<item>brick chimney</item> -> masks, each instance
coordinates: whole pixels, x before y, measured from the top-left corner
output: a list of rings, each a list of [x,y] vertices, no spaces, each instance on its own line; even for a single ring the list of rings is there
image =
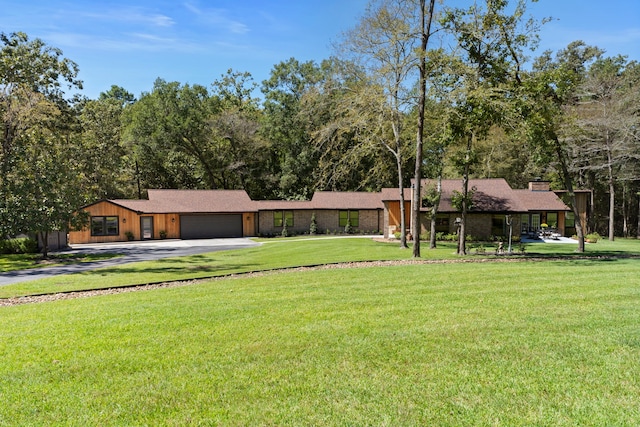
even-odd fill
[[[546,181],[538,180],[534,180],[536,181],[530,181],[529,184],[529,190],[532,191],[550,191],[550,182]]]

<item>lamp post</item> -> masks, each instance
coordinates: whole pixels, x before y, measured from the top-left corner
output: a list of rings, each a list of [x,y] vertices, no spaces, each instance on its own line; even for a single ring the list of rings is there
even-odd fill
[[[512,223],[513,223],[511,215],[507,214],[508,215],[505,215],[506,220],[506,224],[509,226],[508,247],[508,254],[511,254],[512,250]]]

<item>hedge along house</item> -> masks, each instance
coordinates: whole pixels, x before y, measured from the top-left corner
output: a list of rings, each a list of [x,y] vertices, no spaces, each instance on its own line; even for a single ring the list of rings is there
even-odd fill
[[[508,236],[510,228],[513,235],[536,233],[544,223],[553,226],[561,236],[572,232],[574,221],[569,207],[550,189],[548,183],[530,183],[529,188],[522,190],[513,190],[504,179],[470,179],[469,190],[473,192],[472,205],[467,215],[466,233],[478,238],[488,238],[492,236]],[[456,233],[461,212],[454,206],[452,199],[455,191],[462,192],[462,180],[442,180],[442,193],[436,217],[436,232],[449,233]],[[382,196],[385,207],[384,230],[385,238],[400,230],[400,203],[397,189],[382,189]],[[410,214],[412,202],[412,189],[405,189],[405,225],[410,230]],[[430,208],[422,206],[420,218],[422,232],[430,230]],[[435,181],[424,180],[421,188],[435,187]],[[507,218],[511,221],[509,226]]]
[[[252,201],[244,190],[148,190],[148,200],[104,200],[82,207],[90,216],[90,223],[87,229],[69,232],[69,244],[94,243],[167,238],[195,239],[202,238],[243,237],[281,234],[286,222],[288,232],[294,234],[309,233],[312,219],[315,215],[317,233],[344,231],[348,222],[353,232],[379,233],[383,225],[383,205],[380,193],[350,192],[316,192],[311,201]]]

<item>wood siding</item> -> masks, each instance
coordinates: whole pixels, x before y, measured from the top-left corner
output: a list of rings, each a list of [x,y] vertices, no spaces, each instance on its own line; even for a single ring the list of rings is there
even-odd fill
[[[250,213],[245,213],[242,215],[243,219],[243,237],[253,237],[257,235],[256,228],[256,214],[252,212]]]
[[[396,232],[400,230],[401,221],[400,202],[398,201],[390,201],[385,203],[388,209],[388,222],[387,226],[388,228],[384,231],[386,237],[389,232],[389,228],[394,227]],[[407,229],[410,227],[411,201],[405,201],[405,225]]]
[[[127,241],[127,232],[133,233],[133,240],[141,240],[140,217],[143,216],[153,217],[153,239],[160,239],[160,231],[166,232],[166,238],[180,238],[180,228],[179,215],[175,214],[140,214],[107,201],[102,201],[83,209],[92,216],[114,216],[118,217],[118,235],[102,236],[91,236],[90,224],[83,230],[69,232],[69,244],[90,243],[103,243],[110,242]]]
[[[153,239],[161,239],[160,234],[162,231],[166,232],[165,238],[172,239],[180,239],[180,215],[176,213],[167,213],[155,214],[139,213],[122,207],[108,201],[102,201],[84,208],[91,216],[118,216],[118,235],[104,236],[91,236],[90,224],[83,230],[69,232],[69,243],[71,244],[116,242],[127,241],[127,232],[133,233],[133,240],[141,240],[141,217],[153,217]],[[242,213],[243,231],[243,236],[247,237],[256,236],[256,213]]]

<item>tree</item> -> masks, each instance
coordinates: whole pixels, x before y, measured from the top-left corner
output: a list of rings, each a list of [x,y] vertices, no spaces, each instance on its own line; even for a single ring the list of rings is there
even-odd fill
[[[77,160],[81,154],[75,141],[79,135],[74,128],[69,128],[65,112],[61,112],[53,102],[49,101],[41,94],[25,91],[14,91],[23,107],[22,113],[25,117],[24,125],[28,126],[29,131],[19,136],[19,144],[13,151],[12,168],[5,177],[8,182],[8,202],[9,216],[12,231],[38,235],[43,245],[42,251],[45,259],[48,255],[48,236],[50,232],[83,225],[86,218],[81,214],[75,214],[75,210],[86,202],[82,189],[81,181],[82,173]]]
[[[64,102],[63,93],[61,88],[65,81],[70,87],[82,88],[82,82],[76,79],[78,71],[77,64],[62,56],[62,52],[58,49],[49,46],[39,39],[30,40],[25,33],[18,32],[10,34],[0,33],[0,41],[2,45],[0,52],[0,98],[2,118],[2,150],[0,154],[0,158],[3,176],[8,171],[11,154],[15,140],[25,128],[20,128],[17,111],[21,108],[11,105],[17,98],[13,97],[14,91],[41,93],[49,100],[53,102]]]
[[[396,163],[401,222],[401,233],[400,248],[407,248],[404,192],[405,184],[403,169],[408,149],[409,143],[405,136],[406,112],[412,105],[413,100],[411,92],[419,58],[416,54],[416,48],[421,48],[426,27],[419,18],[424,9],[416,16],[415,7],[406,7],[409,3],[405,0],[381,0],[371,4],[357,26],[347,34],[342,47],[343,53],[365,70],[367,81],[359,87],[364,91],[354,96],[371,101],[368,113],[376,130],[371,135],[393,155]],[[364,105],[361,100],[358,105]],[[419,234],[413,239],[419,239]]]
[[[84,174],[84,181],[83,186],[89,200],[131,197],[136,195],[134,183],[135,174],[125,145],[122,140],[122,116],[125,105],[119,98],[102,96],[97,100],[88,100],[82,105],[80,115],[80,123],[82,127],[82,137],[80,141]]]
[[[132,147],[143,185],[147,188],[206,188],[210,189],[230,187],[224,166],[229,162],[229,154],[224,142],[212,138],[210,119],[213,111],[219,107],[204,86],[198,85],[189,86],[157,79],[152,92],[143,94],[137,102],[126,109],[123,118],[125,122],[125,142]]]
[[[511,14],[508,9],[509,5],[508,0],[486,0],[483,8],[476,4],[467,9],[448,9],[443,19],[446,28],[457,40],[457,54],[460,60],[452,69],[452,73],[460,77],[452,91],[456,113],[456,117],[453,122],[454,130],[461,139],[463,147],[460,165],[462,170],[461,217],[459,233],[458,255],[466,255],[466,217],[471,202],[468,185],[471,163],[475,158],[474,149],[479,139],[484,139],[493,124],[514,122],[518,88],[522,81],[522,67],[526,59],[524,51],[528,49],[534,49],[537,43],[538,22],[532,19],[523,22],[526,5],[526,0],[519,0]]]
[[[212,96],[217,98],[220,104],[219,108],[212,112],[210,123],[214,139],[218,140],[218,144],[225,146],[229,153],[229,162],[225,167],[234,177],[237,182],[233,185],[245,189],[250,196],[255,199],[267,198],[272,195],[273,180],[264,166],[263,156],[257,156],[256,153],[268,153],[270,148],[268,144],[260,133],[260,123],[262,116],[257,99],[251,96],[257,85],[253,82],[250,74],[237,72],[230,69],[222,78],[212,84]]]
[[[633,136],[633,129],[638,126],[638,103],[637,86],[632,83],[634,63],[628,63],[624,56],[600,57],[591,64],[582,83],[576,89],[577,102],[568,108],[568,114],[573,118],[567,130],[569,142],[575,145],[574,151],[577,155],[578,171],[592,171],[598,175],[602,174],[607,184],[609,194],[608,231],[609,240],[614,240],[615,232],[616,193],[618,178],[623,181],[634,176],[627,166],[637,162],[640,158]]]
[[[430,222],[430,238],[429,249],[437,248],[436,236],[437,215],[442,193],[442,188],[441,184],[443,176],[446,152],[452,141],[452,135],[450,121],[453,108],[445,100],[447,95],[441,90],[446,89],[440,85],[439,78],[433,77],[430,89],[432,95],[427,109],[429,113],[426,118],[430,132],[425,141],[424,155],[425,159],[425,176],[436,180],[436,185],[422,189],[422,207],[430,208],[429,218]]]
[[[423,161],[423,149],[425,126],[425,116],[428,72],[427,67],[427,48],[431,32],[431,26],[434,18],[435,4],[435,0],[430,0],[427,7],[426,0],[419,0],[420,29],[419,33],[420,41],[420,45],[417,51],[419,59],[418,63],[419,73],[419,90],[418,113],[415,158],[415,167],[413,197],[414,203],[412,207],[412,219],[414,240],[413,253],[413,257],[420,257],[420,241],[421,223],[420,219],[421,199],[421,188]]]
[[[0,234],[4,237],[21,233],[38,233],[43,237],[45,257],[47,253],[46,236],[52,230],[65,228],[75,223],[74,213],[82,199],[78,177],[77,154],[73,149],[73,142],[78,133],[74,111],[64,96],[63,85],[67,84],[71,88],[81,88],[81,82],[76,79],[78,68],[75,63],[63,57],[60,50],[47,45],[39,39],[30,40],[25,33],[15,33],[8,35],[0,33],[0,115],[2,123],[0,158]]]
[[[307,90],[303,96],[299,113],[300,121],[305,123],[318,157],[317,164],[314,169],[313,183],[317,189],[337,191],[378,190],[384,186],[393,185],[395,174],[393,164],[390,168],[384,147],[376,142],[372,144],[370,115],[365,111],[370,110],[371,100],[361,95],[366,91],[359,85],[366,85],[366,81],[362,77],[362,70],[352,63],[334,58],[322,62],[323,80]]]
[[[121,106],[122,107],[133,104],[136,100],[134,95],[125,89],[121,87],[116,85],[112,85],[108,91],[100,93],[98,100],[102,101],[107,100],[118,100]]]
[[[567,107],[576,102],[576,90],[584,79],[587,65],[602,54],[601,50],[578,41],[572,43],[565,49],[559,52],[554,60],[550,51],[546,52],[534,62],[533,73],[527,74],[523,80],[522,112],[525,119],[527,135],[540,160],[546,163],[555,156],[560,176],[576,219],[575,223],[578,240],[578,252],[585,252],[584,225],[577,206],[573,183],[574,179],[569,167],[570,151],[567,139],[563,138],[562,129],[567,119]]]
[[[267,156],[267,167],[273,177],[277,177],[279,182],[273,196],[288,199],[308,199],[315,189],[312,180],[314,167],[317,163],[317,153],[306,130],[305,124],[300,121],[300,103],[305,92],[323,79],[322,69],[314,61],[300,62],[293,57],[274,66],[270,78],[262,83],[262,91],[265,96],[262,129],[263,137],[271,143],[270,156]]]

